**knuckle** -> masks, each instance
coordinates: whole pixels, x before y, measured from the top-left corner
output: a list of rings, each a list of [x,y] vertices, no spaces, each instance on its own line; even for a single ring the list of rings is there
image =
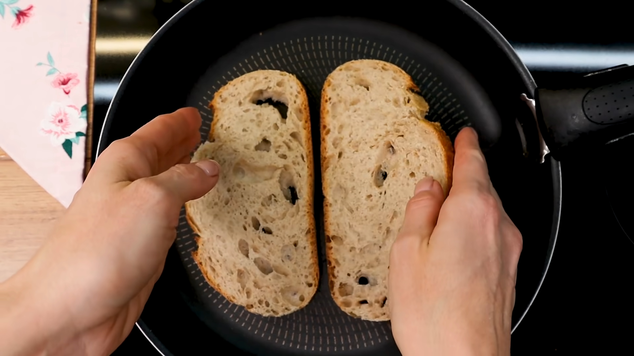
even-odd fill
[[[406,207],[407,211],[426,209],[427,208],[436,206],[439,202],[438,198],[430,191],[424,191],[426,192],[421,192],[417,194],[412,198],[408,202]]]
[[[134,182],[137,184],[137,193],[142,200],[151,203],[156,203],[168,201],[171,197],[169,192],[156,181],[152,179],[143,178]]]
[[[482,207],[482,208],[487,210],[488,211],[494,211],[499,214],[500,212],[500,207],[497,200],[494,195],[489,192],[482,192],[480,195],[479,200],[481,201]]]
[[[176,175],[180,177],[188,180],[197,178],[200,174],[200,169],[197,168],[190,164],[177,164],[171,168]]]
[[[163,120],[168,120],[172,118],[173,116],[173,114],[162,114],[157,116],[151,121],[162,123],[165,121]]]
[[[120,152],[126,152],[136,147],[130,142],[130,140],[126,138],[122,138],[124,139],[119,139],[112,142],[107,149],[107,150]]]
[[[421,239],[421,237],[410,233],[405,234],[399,234],[392,244],[390,251],[390,259],[397,259],[410,253],[414,251],[413,246],[414,248]]]
[[[475,210],[480,212],[487,216],[495,217],[499,217],[501,214],[500,207],[496,198],[488,191],[480,190],[473,195],[472,205]]]
[[[181,180],[185,182],[190,182],[206,180],[206,175],[202,169],[198,167],[194,164],[186,163],[182,163],[174,166],[171,169],[176,177],[176,179]]]
[[[139,149],[135,141],[130,137],[127,138],[119,139],[112,142],[106,149],[103,154],[105,156],[110,156],[114,159],[120,161],[125,161],[131,159],[135,159],[139,157]]]
[[[495,197],[488,190],[482,189],[470,189],[467,191],[461,191],[460,198],[453,203],[460,205],[460,209],[470,221],[476,224],[484,231],[490,231],[485,235],[493,237],[497,235],[493,232],[503,227],[502,222],[502,218],[504,214],[502,208]]]
[[[161,114],[155,117],[156,120],[168,119],[169,120],[173,118],[174,117],[174,113],[163,113],[165,114]]]
[[[456,154],[455,160],[462,164],[470,162],[477,162],[482,164],[486,162],[483,153],[479,149],[473,148],[467,148],[462,150],[461,150],[460,154]]]
[[[507,233],[507,236],[511,255],[514,260],[518,260],[520,256],[523,249],[523,238],[521,232],[512,224],[511,227]]]

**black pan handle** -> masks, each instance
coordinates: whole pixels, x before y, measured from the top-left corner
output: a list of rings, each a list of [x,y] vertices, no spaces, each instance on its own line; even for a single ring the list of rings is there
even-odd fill
[[[571,155],[583,155],[584,150],[593,150],[609,142],[634,132],[634,66],[622,65],[586,75],[571,87],[552,89],[538,88],[535,93],[538,121],[541,133],[554,158],[560,160]]]

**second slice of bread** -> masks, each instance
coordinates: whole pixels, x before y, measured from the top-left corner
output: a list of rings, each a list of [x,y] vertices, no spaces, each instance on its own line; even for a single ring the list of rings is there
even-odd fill
[[[428,175],[439,181],[445,193],[449,192],[453,162],[453,150],[451,142],[437,123],[426,121],[425,116],[430,106],[418,93],[418,89],[409,76],[397,66],[379,60],[355,60],[341,65],[327,77],[322,93],[321,120],[322,180],[323,184],[326,245],[329,268],[329,280],[332,297],[341,309],[350,315],[372,321],[389,320],[387,301],[387,284],[390,248],[401,226],[407,201],[413,196],[415,184]]]
[[[266,316],[281,316],[298,310],[306,306],[317,290],[319,274],[313,204],[313,162],[309,113],[306,93],[300,82],[290,73],[270,70],[258,70],[244,75],[230,82],[217,92],[211,104],[214,116],[209,140],[196,150],[192,162],[205,158],[216,160],[221,166],[220,179],[215,188],[201,198],[186,203],[187,219],[197,235],[198,249],[193,256],[208,282],[231,302],[244,306],[251,312]]]

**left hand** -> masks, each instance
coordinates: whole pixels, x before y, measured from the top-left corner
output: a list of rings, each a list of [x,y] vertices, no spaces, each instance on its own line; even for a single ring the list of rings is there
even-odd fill
[[[113,142],[100,156],[66,213],[56,225],[50,236],[28,264],[0,287],[0,355],[60,354],[107,355],[114,351],[127,336],[140,315],[154,285],[162,271],[167,253],[175,238],[180,210],[184,203],[202,196],[216,185],[219,175],[219,165],[211,160],[190,164],[190,154],[200,141],[199,127],[202,121],[196,109],[187,108],[156,118],[127,138]]]

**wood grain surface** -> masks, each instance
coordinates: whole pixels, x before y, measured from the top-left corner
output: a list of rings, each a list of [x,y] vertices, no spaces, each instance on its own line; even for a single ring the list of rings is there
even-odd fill
[[[0,148],[0,282],[7,279],[21,268],[33,255],[41,245],[55,222],[64,212],[65,208],[30,177]]]
[[[0,148],[0,283],[4,281],[17,272],[34,254],[41,245],[56,221],[64,213],[65,208],[39,185],[14,161]],[[92,0],[91,5],[91,23],[89,33],[89,52],[86,58],[90,67],[87,74],[88,112],[88,125],[86,135],[86,155],[84,177],[91,167],[91,156],[93,120],[93,99],[96,29],[96,20],[97,0]]]

